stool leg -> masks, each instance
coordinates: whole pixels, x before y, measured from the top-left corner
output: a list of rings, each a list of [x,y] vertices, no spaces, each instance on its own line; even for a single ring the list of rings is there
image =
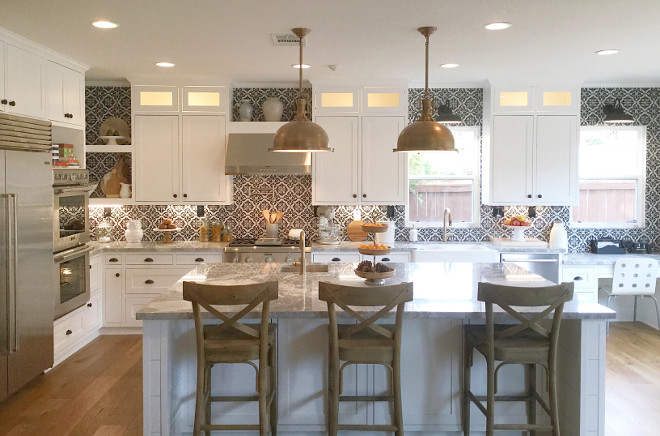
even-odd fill
[[[486,436],[494,436],[494,396],[495,386],[494,361],[492,357],[488,356],[486,359],[487,365],[487,405],[486,428]]]
[[[658,302],[655,296],[650,296],[653,300],[655,304],[657,316],[658,326],[658,330],[660,330],[660,311],[658,307]]]
[[[471,402],[467,394],[470,390],[470,384],[472,352],[472,348],[468,345],[464,333],[463,344],[463,377],[462,400],[462,418],[463,432],[464,436],[469,436],[470,432],[470,412]]]
[[[267,402],[268,388],[268,372],[266,359],[260,359],[259,364],[259,370],[258,379],[259,383],[258,392],[259,416],[260,436],[267,436],[269,423],[268,418]]]
[[[338,419],[339,397],[339,363],[331,348],[330,352],[328,380],[328,436],[337,436]]]
[[[536,365],[531,363],[528,367],[529,385],[528,392],[531,397],[528,401],[528,423],[533,424],[537,424],[536,413],[536,403],[537,401],[533,393],[537,391],[536,380]],[[530,431],[529,434],[531,436],[536,436],[536,431]]]
[[[272,359],[269,370],[270,370],[270,381],[271,379],[270,387],[273,393],[273,397],[269,412],[270,418],[270,422],[271,432],[272,436],[277,436],[278,411],[277,406],[278,397],[277,376],[277,347],[274,343],[271,347],[271,359]]]
[[[211,394],[212,396],[211,387],[211,375],[212,365],[207,365],[205,369],[205,404],[204,425],[211,425]],[[204,432],[206,436],[211,436],[211,432],[212,431],[208,430]]]
[[[395,424],[397,428],[395,436],[404,436],[401,390],[400,361],[400,351],[395,349],[395,352],[392,369],[393,369],[392,380],[392,387],[394,395],[394,404]]]
[[[205,364],[204,364],[203,360],[198,358],[197,371],[197,385],[196,394],[195,413],[193,435],[196,436],[201,436],[201,426],[205,419],[204,415],[206,392]]]
[[[559,419],[558,409],[557,392],[556,363],[554,357],[548,361],[549,395],[549,400],[550,416],[553,429],[552,436],[560,436]]]

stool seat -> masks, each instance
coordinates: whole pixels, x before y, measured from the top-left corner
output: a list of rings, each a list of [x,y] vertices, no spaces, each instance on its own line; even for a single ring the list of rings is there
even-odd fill
[[[394,350],[396,345],[393,339],[386,338],[370,329],[363,329],[350,336],[350,338],[338,340],[339,348],[339,360],[350,361],[357,363],[385,363],[389,364],[393,360]],[[353,327],[353,325],[340,325],[338,327],[339,338],[343,337],[345,333],[348,329]],[[393,333],[395,329],[395,325],[389,324],[380,324],[378,325]]]
[[[526,330],[514,335],[494,339],[494,359],[500,361],[505,361],[511,363],[543,363],[547,362],[550,348],[550,340],[537,332],[529,330]],[[465,337],[471,347],[472,346],[485,356],[487,352],[487,334],[485,325],[465,325]],[[504,325],[496,324],[494,328],[495,333],[501,332],[511,327],[510,325]]]
[[[204,343],[205,359],[211,363],[239,363],[247,361],[259,359],[259,353],[260,339],[251,336],[241,331],[234,329],[228,329],[218,332],[217,325],[204,325],[203,329],[204,335]],[[269,345],[273,345],[275,341],[276,324],[268,324],[268,336],[267,340]]]

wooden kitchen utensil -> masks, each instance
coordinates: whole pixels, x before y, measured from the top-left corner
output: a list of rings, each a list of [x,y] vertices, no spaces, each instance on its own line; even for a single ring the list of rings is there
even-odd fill
[[[270,216],[270,220],[269,223],[274,224],[276,222],[277,212],[272,212]]]
[[[279,210],[277,212],[276,221],[274,222],[278,223],[282,220],[283,214],[283,212]]]
[[[347,227],[347,235],[351,241],[364,241],[367,237],[367,233],[362,230],[363,221],[359,220],[351,221]]]
[[[262,210],[262,214],[265,219],[267,223],[270,223],[270,218],[268,210]]]

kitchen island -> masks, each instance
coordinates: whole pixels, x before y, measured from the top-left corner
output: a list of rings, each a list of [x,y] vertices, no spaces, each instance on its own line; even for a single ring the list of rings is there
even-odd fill
[[[238,284],[270,280],[279,281],[279,299],[271,304],[273,322],[277,323],[279,435],[324,434],[328,338],[326,304],[318,300],[318,282],[322,280],[361,286],[369,286],[352,272],[356,264],[334,263],[323,273],[281,273],[279,264],[204,264],[194,269],[169,290],[142,309],[136,316],[143,322],[144,435],[191,433],[194,411],[195,371],[195,340],[191,304],[182,300],[182,282],[186,280],[222,284]],[[476,300],[478,281],[521,286],[545,286],[551,283],[514,265],[455,263],[412,264],[393,264],[397,272],[390,282],[410,281],[414,282],[414,300],[406,305],[402,347],[402,380],[404,423],[407,433],[450,435],[460,431],[460,388],[462,324],[485,322],[484,305]],[[565,435],[602,435],[604,419],[605,321],[615,313],[600,305],[572,302],[566,305],[560,340],[559,368],[561,425]],[[344,393],[354,395],[382,393],[387,387],[385,369],[374,365],[351,365],[345,370]],[[246,365],[223,365],[213,369],[213,386],[230,395],[249,392],[254,389],[254,370]],[[341,403],[340,423],[385,423],[389,415],[385,404]],[[223,423],[256,422],[256,404],[219,404],[213,408],[213,421]],[[521,367],[507,366],[500,371],[500,394],[520,392],[523,378]],[[498,410],[498,417],[508,422],[525,422],[524,404],[505,403]],[[476,354],[472,386],[485,388],[485,362]],[[485,424],[475,409],[472,428],[476,431]],[[498,312],[501,321],[507,321],[507,315]],[[544,378],[539,370],[539,387]]]

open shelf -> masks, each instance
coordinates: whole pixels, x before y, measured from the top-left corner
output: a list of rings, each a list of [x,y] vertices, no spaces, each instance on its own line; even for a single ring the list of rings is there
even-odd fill
[[[133,146],[129,144],[130,145],[96,145],[86,144],[86,152],[93,152],[116,153],[125,153],[133,151]]]

